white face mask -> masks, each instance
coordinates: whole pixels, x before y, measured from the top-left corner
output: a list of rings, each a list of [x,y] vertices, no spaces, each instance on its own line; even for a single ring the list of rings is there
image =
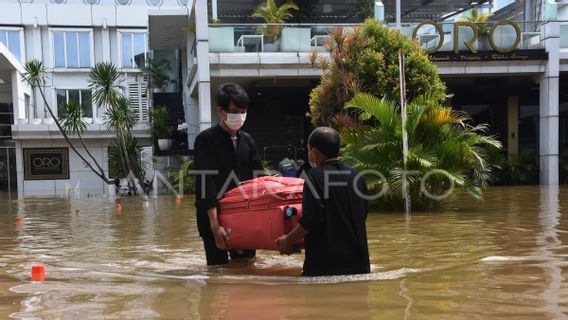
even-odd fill
[[[230,129],[235,130],[239,130],[243,125],[246,119],[246,113],[227,113],[227,118],[225,121],[225,123]]]

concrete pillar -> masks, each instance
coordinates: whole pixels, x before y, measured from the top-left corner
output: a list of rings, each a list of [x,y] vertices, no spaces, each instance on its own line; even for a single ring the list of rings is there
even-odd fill
[[[212,6],[212,17],[215,21],[218,17],[218,12],[217,0],[211,0]]]
[[[108,28],[107,26],[107,28],[103,28],[101,31],[102,54],[102,61],[109,62],[111,62],[111,58],[110,37],[110,32]]]
[[[22,79],[20,73],[16,70],[11,71],[11,87],[12,93],[13,115],[13,120],[14,118],[13,124],[18,124],[19,118],[25,118],[25,105],[22,109],[21,107],[22,104],[20,98],[21,95],[23,100],[23,94],[20,92],[23,85],[23,82],[21,85],[20,83]]]
[[[540,171],[540,183],[544,185],[557,185],[559,182],[559,23],[555,21],[545,23],[542,27],[542,32],[545,48],[548,53],[548,61],[544,75],[540,79],[540,107],[539,111],[540,125],[540,138],[539,149]]]
[[[397,29],[400,29],[401,27],[401,0],[396,0],[395,7],[396,5],[396,25]]]
[[[198,86],[199,108],[199,126],[201,131],[211,127],[211,101],[210,94],[211,90],[210,85],[209,58],[208,33],[208,26],[207,1],[196,1],[195,6],[196,32],[197,68]]]
[[[507,124],[508,132],[507,144],[508,148],[508,153],[509,157],[518,157],[518,126],[519,104],[519,100],[517,96],[513,96],[508,98],[508,120]]]

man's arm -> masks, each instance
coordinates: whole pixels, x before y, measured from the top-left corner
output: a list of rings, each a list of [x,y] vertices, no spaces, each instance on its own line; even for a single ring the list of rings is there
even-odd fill
[[[214,236],[216,245],[220,250],[226,250],[227,232],[219,223],[217,212],[217,207],[212,207],[207,210],[208,215],[210,223],[210,227]]]
[[[301,239],[311,232],[317,231],[321,226],[323,222],[323,213],[324,207],[318,194],[317,187],[314,183],[315,179],[308,173],[304,182],[302,206],[302,216],[299,220],[297,226],[289,233],[276,239],[276,244],[281,254],[291,254],[294,250],[294,244],[298,243]]]
[[[201,195],[201,199],[198,199],[207,210],[211,230],[214,236],[217,247],[222,250],[226,249],[226,240],[227,234],[223,227],[219,224],[217,212],[217,198],[216,175],[206,175],[202,178],[205,179],[205,193]],[[211,148],[211,144],[204,140],[202,135],[198,135],[195,141],[195,167],[196,171],[203,170],[217,170],[217,161],[215,161],[214,154]],[[196,187],[201,188],[201,186]]]
[[[285,254],[289,255],[294,252],[294,245],[304,238],[310,232],[300,224],[299,223],[289,234],[279,237],[276,241],[277,246],[281,254]]]

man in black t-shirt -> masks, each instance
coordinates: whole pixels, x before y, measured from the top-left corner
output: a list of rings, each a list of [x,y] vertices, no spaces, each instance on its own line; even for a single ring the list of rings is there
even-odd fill
[[[364,182],[354,169],[338,160],[340,144],[338,132],[331,128],[321,127],[314,130],[308,140],[308,157],[313,168],[309,170],[305,176],[302,207],[302,215],[296,228],[288,234],[278,238],[276,242],[281,253],[288,254],[294,252],[293,244],[304,237],[305,249],[305,258],[303,270],[303,275],[310,276],[336,275],[370,273],[370,267],[366,230],[366,220],[368,209],[367,200],[363,199],[367,190]]]
[[[240,129],[245,121],[249,98],[245,90],[236,84],[228,83],[220,86],[217,93],[217,110],[220,120],[219,124],[200,133],[196,138],[194,148],[194,165],[196,172],[196,196],[197,224],[200,235],[203,241],[208,265],[219,265],[228,263],[229,259],[226,247],[227,231],[219,223],[217,215],[217,203],[224,193],[239,185],[239,182],[252,179],[261,174],[263,167],[255,144],[251,136]],[[239,258],[251,258],[255,256],[255,250],[243,250],[241,251],[229,251],[231,260]]]

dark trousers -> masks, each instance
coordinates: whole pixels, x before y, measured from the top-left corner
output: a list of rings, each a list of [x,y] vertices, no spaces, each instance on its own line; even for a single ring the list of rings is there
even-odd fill
[[[237,252],[236,250],[232,250],[228,251],[218,249],[216,246],[214,237],[212,232],[210,228],[202,227],[200,231],[201,236],[204,246],[205,253],[208,266],[217,265],[221,265],[229,263],[229,255],[231,260],[242,259],[250,259],[255,257],[256,250],[242,250],[242,253]]]
[[[215,244],[215,238],[213,237],[213,233],[211,233],[211,237],[203,236],[201,238],[203,241],[203,247],[205,250],[205,256],[207,259],[207,266],[215,266],[229,263],[229,255],[231,258],[231,260],[242,259],[252,259],[256,254],[256,250],[242,250],[242,253],[238,253],[237,250],[231,250],[227,251],[223,250],[219,250]]]

